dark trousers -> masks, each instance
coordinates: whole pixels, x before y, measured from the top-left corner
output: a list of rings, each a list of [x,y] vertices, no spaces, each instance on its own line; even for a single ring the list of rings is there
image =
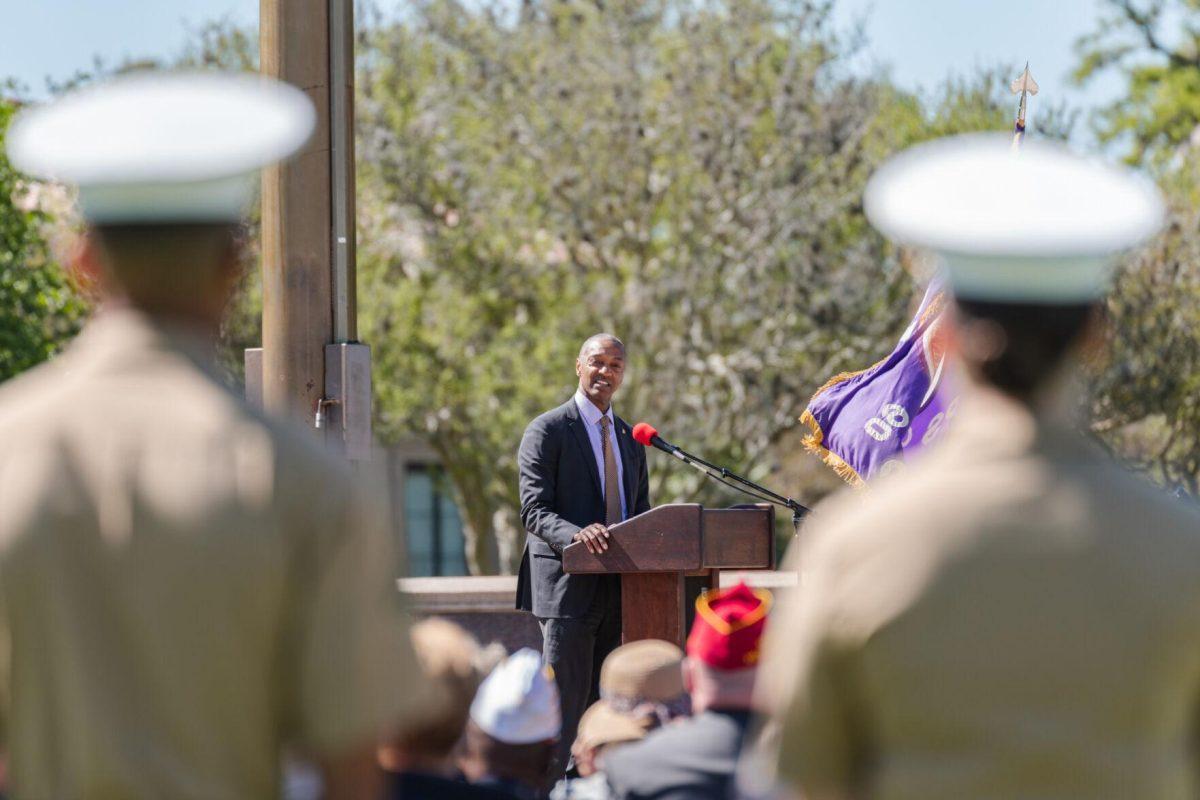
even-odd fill
[[[555,782],[562,778],[570,762],[570,749],[576,735],[579,721],[584,711],[599,698],[599,675],[602,662],[620,643],[621,619],[620,578],[616,575],[602,576],[588,611],[583,617],[571,619],[559,618],[538,618],[543,640],[543,659],[553,670],[559,692],[562,717],[562,729],[555,756],[550,768],[550,777]]]

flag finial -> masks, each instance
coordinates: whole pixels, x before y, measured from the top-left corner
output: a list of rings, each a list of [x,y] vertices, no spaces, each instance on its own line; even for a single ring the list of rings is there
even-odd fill
[[[1019,147],[1025,132],[1027,104],[1027,97],[1038,93],[1038,85],[1031,75],[1028,60],[1022,74],[1010,84],[1011,93],[1021,95],[1014,124],[1013,143],[1014,150]]]

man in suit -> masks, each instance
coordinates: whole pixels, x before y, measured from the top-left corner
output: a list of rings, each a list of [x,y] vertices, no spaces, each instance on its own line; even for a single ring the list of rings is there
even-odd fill
[[[543,659],[555,671],[562,707],[562,733],[552,771],[556,780],[565,769],[578,723],[586,707],[598,698],[599,671],[604,658],[620,643],[620,577],[616,575],[568,575],[563,572],[562,550],[573,542],[582,542],[592,553],[607,550],[608,527],[650,509],[645,451],[632,439],[628,424],[613,413],[611,401],[623,381],[626,355],[623,343],[612,334],[594,334],[582,344],[576,363],[578,390],[566,403],[537,417],[525,430],[518,456],[522,521],[528,534],[518,579],[517,608],[536,615],[543,635]]]
[[[801,567],[798,592],[773,624],[765,647],[761,704],[781,721],[780,777],[806,798],[1184,798],[1198,795],[1196,727],[1200,712],[1200,519],[1194,509],[1126,472],[1080,436],[1068,413],[1081,399],[1067,377],[1093,335],[1112,254],[1152,234],[1161,223],[1162,207],[1154,189],[1120,171],[1095,165],[1048,144],[1011,153],[1007,143],[969,137],[903,154],[871,181],[866,205],[873,222],[893,238],[941,252],[955,300],[951,324],[965,374],[957,412],[943,442],[903,470],[874,482],[868,497],[840,497],[823,509],[793,567]]]

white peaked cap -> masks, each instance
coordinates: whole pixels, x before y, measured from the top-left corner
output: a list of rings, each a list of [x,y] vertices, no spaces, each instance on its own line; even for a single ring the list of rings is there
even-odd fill
[[[1127,169],[1103,164],[1074,154],[1061,145],[1027,140],[1015,151],[1007,135],[975,134],[942,139],[913,147],[888,161],[869,180],[864,199],[866,214],[876,228],[898,243],[930,249],[941,254],[955,295],[969,299],[1068,305],[1093,300],[1104,292],[1115,255],[1155,235],[1164,222],[1164,204],[1154,184]]]
[[[96,223],[163,222],[222,222],[239,220],[255,193],[259,169],[289,156],[302,146],[314,128],[315,112],[309,99],[298,89],[258,74],[190,73],[143,73],[122,77],[72,93],[46,105],[22,111],[13,122],[8,135],[9,158],[16,168],[34,177],[77,185],[83,216]]]
[[[470,717],[482,730],[496,740],[510,744],[529,744],[558,738],[561,728],[559,696],[552,674],[542,663],[540,654],[525,647],[500,663],[483,682],[479,688],[470,709]]]

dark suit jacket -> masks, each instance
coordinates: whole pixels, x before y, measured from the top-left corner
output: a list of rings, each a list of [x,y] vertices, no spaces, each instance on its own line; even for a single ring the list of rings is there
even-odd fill
[[[521,518],[528,535],[518,578],[517,609],[532,611],[537,617],[578,618],[587,612],[601,575],[565,575],[560,555],[576,533],[587,525],[605,520],[605,507],[596,459],[573,395],[566,403],[536,418],[526,429],[518,453]],[[616,435],[622,463],[626,506],[630,517],[650,509],[645,449],[633,440],[628,424],[614,415]]]

